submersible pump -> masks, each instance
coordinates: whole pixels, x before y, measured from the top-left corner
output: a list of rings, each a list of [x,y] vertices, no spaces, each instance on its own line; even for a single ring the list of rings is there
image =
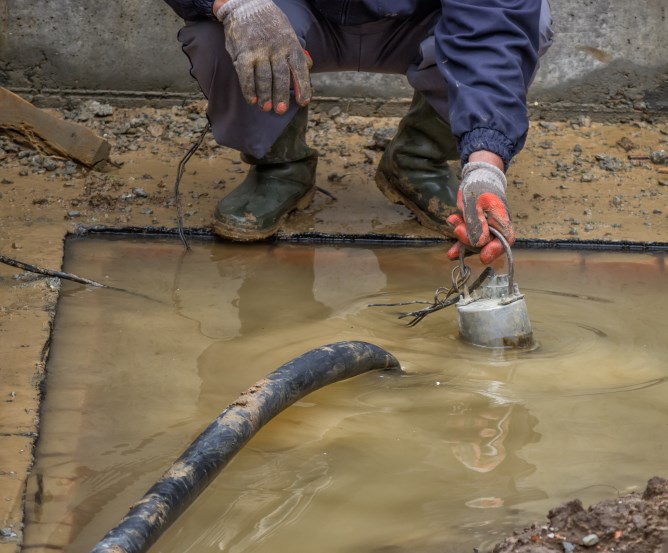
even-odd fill
[[[510,246],[501,233],[490,227],[490,231],[501,241],[508,261],[508,274],[491,275],[478,287],[470,293],[465,284],[460,291],[460,298],[456,305],[457,317],[460,335],[463,340],[477,346],[492,348],[509,348],[526,349],[534,346],[533,334],[525,300],[513,278],[514,269]],[[463,255],[460,259],[460,274],[463,270]]]

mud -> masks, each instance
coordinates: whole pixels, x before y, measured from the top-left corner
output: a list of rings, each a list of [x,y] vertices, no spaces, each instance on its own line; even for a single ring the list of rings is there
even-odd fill
[[[203,102],[165,109],[120,109],[91,102],[52,112],[93,128],[112,143],[112,163],[100,171],[91,171],[62,158],[51,156],[13,138],[0,135],[0,253],[34,264],[58,270],[62,263],[64,235],[90,228],[175,228],[176,222],[173,185],[177,164],[206,123]],[[665,152],[668,148],[668,124],[664,121],[629,121],[616,123],[595,123],[585,116],[566,121],[533,121],[527,145],[508,172],[508,196],[519,238],[668,242],[668,167]],[[0,394],[0,553],[15,551],[21,541],[23,501],[26,477],[32,464],[32,451],[39,429],[39,400],[59,281],[30,275],[0,264],[0,378],[3,384]],[[310,208],[291,217],[280,233],[284,236],[315,232],[326,235],[365,234],[437,238],[436,234],[421,227],[404,207],[390,204],[374,185],[373,176],[384,147],[399,119],[349,116],[338,107],[321,112],[314,107],[308,133],[311,144],[321,152],[317,184],[329,193],[318,194]],[[189,164],[181,186],[185,227],[208,232],[215,203],[242,181],[245,169],[236,152],[216,145],[210,135]]]
[[[596,551],[626,553],[665,552],[668,548],[668,481],[662,478],[656,477],[650,479],[644,493],[634,493],[617,498],[602,501],[585,509],[578,498],[551,509],[547,516],[547,522],[542,524],[537,523],[521,531],[494,547],[493,553],[532,553]]]
[[[533,123],[527,145],[508,172],[508,195],[518,236],[523,238],[600,240],[667,241],[666,196],[668,192],[668,125],[664,122],[636,121],[616,124],[594,123],[585,115],[574,120]],[[102,172],[86,170],[66,160],[42,155],[28,146],[0,139],[1,195],[5,228],[14,221],[19,229],[50,221],[69,231],[79,225],[122,228],[127,226],[174,227],[175,221],[173,182],[177,163],[205,125],[204,104],[196,103],[183,108],[134,110],[103,108],[93,102],[59,114],[91,127],[113,143],[112,164]],[[416,224],[407,209],[392,204],[377,190],[373,178],[378,161],[399,120],[395,118],[369,118],[349,116],[336,107],[324,114],[312,109],[308,136],[310,143],[320,151],[318,185],[331,194],[318,194],[310,208],[290,218],[281,233],[287,235],[303,232],[396,234],[439,237]],[[184,222],[187,227],[208,229],[214,204],[242,180],[246,169],[234,151],[216,145],[210,134],[188,167],[182,183]],[[11,241],[21,247],[20,233]]]

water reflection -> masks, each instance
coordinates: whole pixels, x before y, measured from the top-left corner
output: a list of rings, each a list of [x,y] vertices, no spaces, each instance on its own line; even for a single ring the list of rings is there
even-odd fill
[[[589,490],[582,500],[610,493],[605,483],[621,488],[644,481],[668,454],[668,440],[656,435],[665,427],[665,384],[668,353],[665,347],[665,267],[654,258],[595,256],[517,252],[517,274],[541,348],[531,353],[497,352],[474,348],[458,340],[454,313],[440,312],[409,329],[393,309],[367,308],[371,302],[431,299],[435,288],[448,283],[450,267],[442,248],[390,248],[323,246],[200,244],[184,257],[178,243],[78,241],[66,270],[158,297],[162,304],[107,291],[66,286],[56,323],[38,457],[28,489],[26,546],[84,552],[110,528],[211,419],[243,390],[276,367],[311,348],[339,340],[368,340],[396,354],[406,372],[399,377],[373,373],[314,393],[285,412],[254,439],[156,547],[156,551],[276,551],[314,548],[322,553],[348,551],[461,551],[493,542],[495,536],[538,516],[573,490]]]

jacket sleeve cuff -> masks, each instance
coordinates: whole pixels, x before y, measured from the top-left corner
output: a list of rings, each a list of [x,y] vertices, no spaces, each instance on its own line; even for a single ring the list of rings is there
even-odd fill
[[[503,161],[506,171],[515,152],[513,143],[505,135],[498,131],[488,128],[477,128],[464,134],[460,140],[460,153],[462,166],[467,163],[469,155],[475,151],[486,150],[495,153],[501,157]]]
[[[200,15],[209,19],[216,19],[212,11],[213,7],[214,0],[193,0],[193,5],[194,3],[195,8]]]

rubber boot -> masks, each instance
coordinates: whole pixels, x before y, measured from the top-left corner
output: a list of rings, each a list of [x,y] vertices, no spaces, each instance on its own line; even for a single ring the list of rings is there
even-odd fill
[[[431,106],[421,93],[415,92],[409,111],[400,123],[396,134],[386,149],[380,161],[375,179],[378,187],[391,202],[403,204],[412,211],[422,225],[450,237],[455,236],[445,219],[456,210],[456,202],[459,180],[456,173],[447,163],[447,159],[458,159],[457,146],[449,125]]]
[[[253,241],[265,239],[275,234],[290,212],[296,209],[305,209],[312,201],[315,190],[315,178],[318,152],[306,146],[305,137],[308,119],[308,108],[301,108],[267,153],[263,158],[255,158],[249,155],[242,154],[241,159],[252,166],[240,185],[219,202],[214,214],[214,229],[216,234],[223,238],[241,241]]]

